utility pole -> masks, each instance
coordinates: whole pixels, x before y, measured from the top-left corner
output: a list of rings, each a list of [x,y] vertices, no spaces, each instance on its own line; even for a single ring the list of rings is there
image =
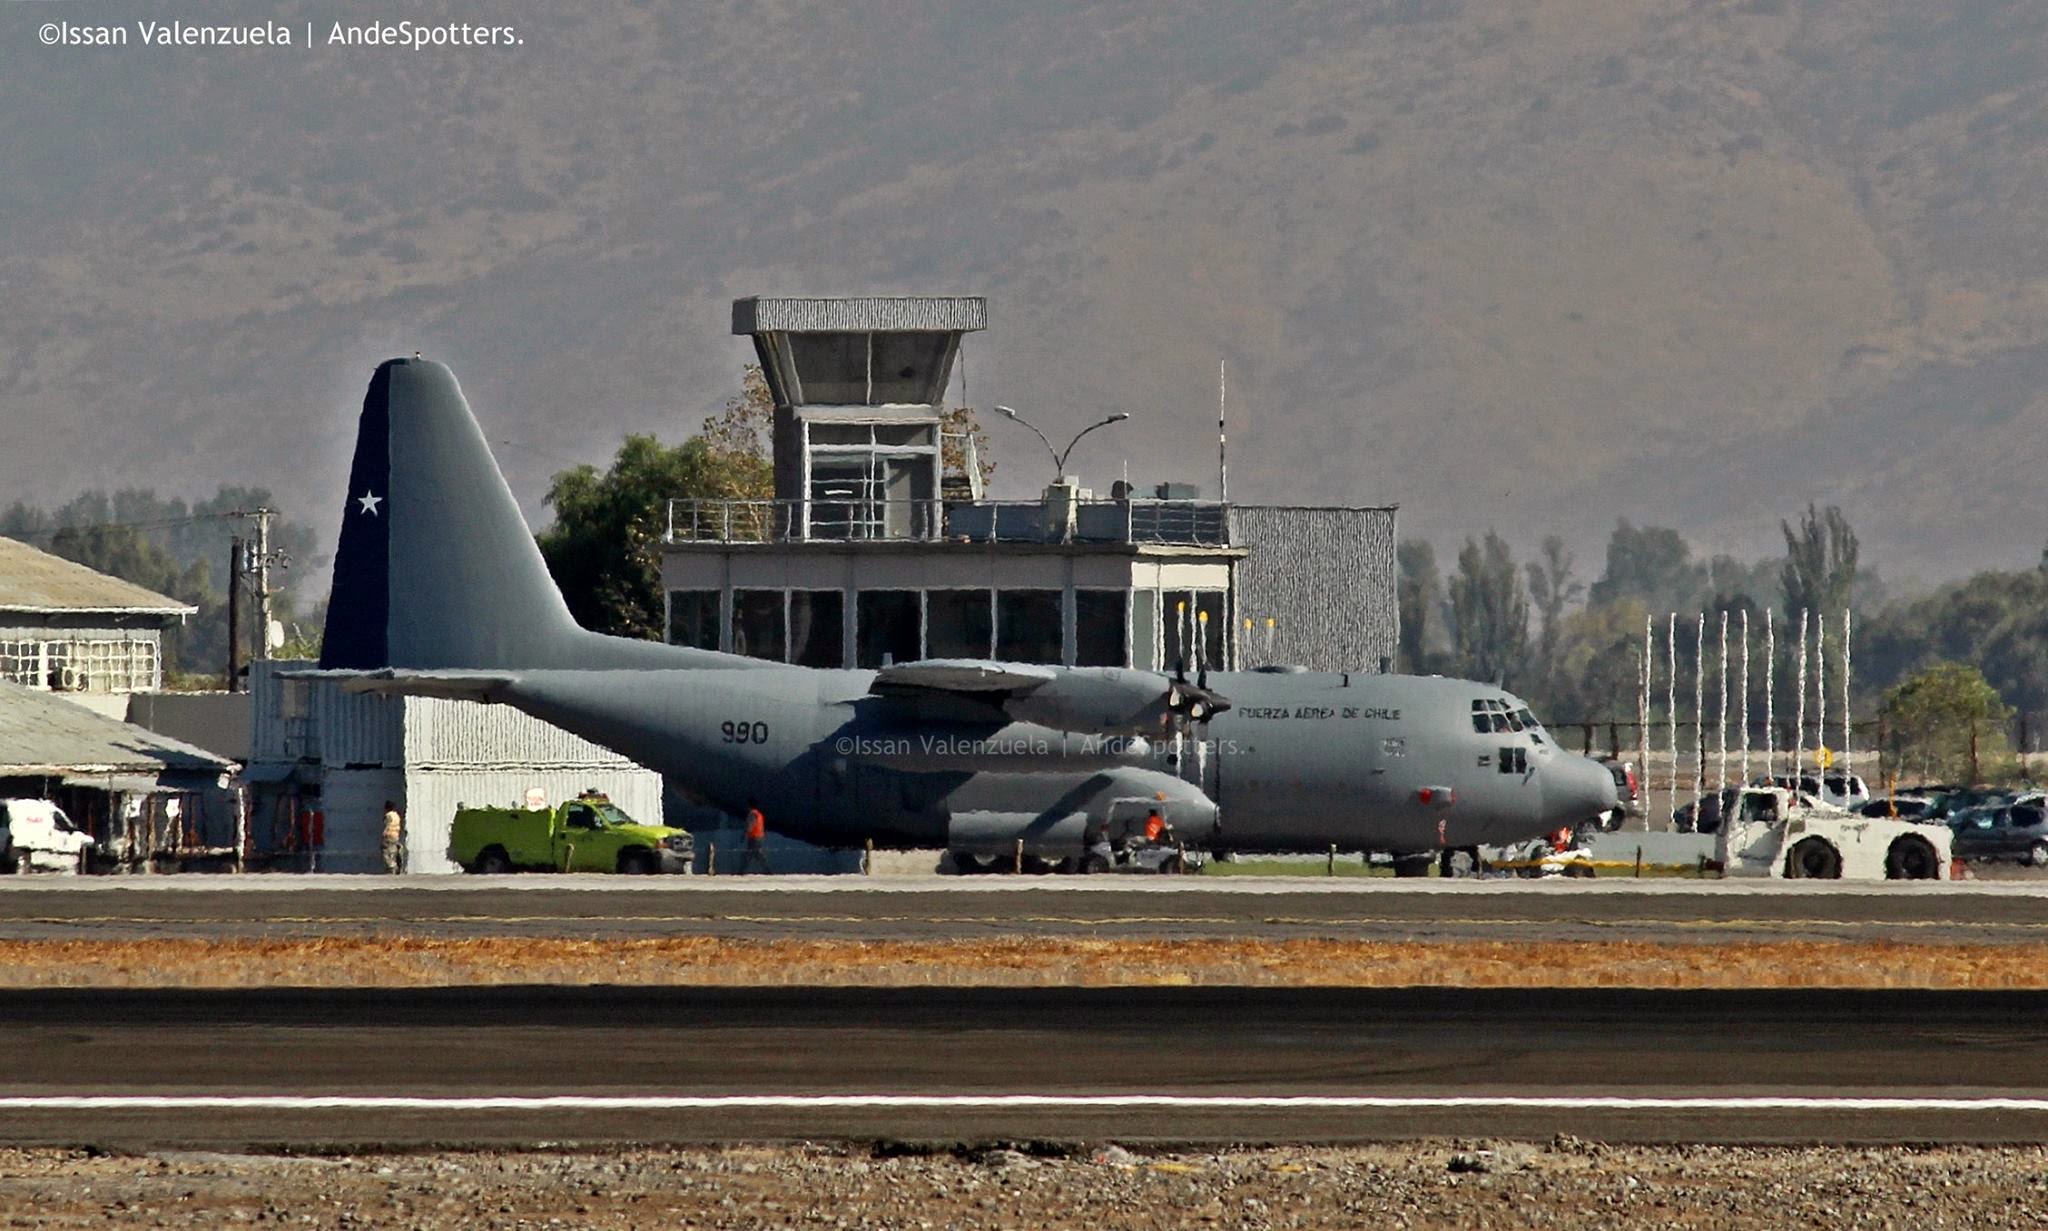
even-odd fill
[[[235,540],[239,547],[232,578],[246,586],[256,602],[251,660],[267,660],[273,652],[269,634],[273,624],[273,600],[278,592],[270,586],[270,570],[288,568],[291,560],[285,553],[272,550],[270,544],[271,521],[277,511],[266,506],[250,510],[236,510],[233,516],[254,520],[255,534],[253,545],[240,537]],[[240,648],[237,635],[238,621],[231,614],[230,639]]]
[[[270,524],[275,510],[260,508],[254,511],[257,527],[255,555],[257,614],[256,659],[269,659],[271,650],[272,604],[274,593],[269,584],[269,571],[273,560],[269,544]]]
[[[245,542],[241,536],[235,534],[231,539],[227,600],[228,652],[226,671],[226,690],[231,693],[243,691],[241,668],[243,647],[240,630],[240,603],[242,588],[242,577],[245,566]]]

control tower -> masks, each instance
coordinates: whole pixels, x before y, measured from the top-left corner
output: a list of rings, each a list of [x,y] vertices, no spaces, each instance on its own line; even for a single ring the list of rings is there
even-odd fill
[[[734,300],[732,333],[751,336],[775,402],[773,446],[777,533],[789,539],[925,539],[939,537],[945,524],[941,499],[941,412],[962,336],[987,328],[986,300],[980,297],[880,297],[802,298],[755,296]]]

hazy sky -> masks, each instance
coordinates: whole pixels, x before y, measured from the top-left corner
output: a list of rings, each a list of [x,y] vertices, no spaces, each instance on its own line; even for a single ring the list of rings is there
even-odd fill
[[[531,516],[552,471],[608,456],[624,432],[686,435],[732,391],[750,349],[728,333],[730,299],[749,293],[977,293],[990,297],[992,329],[968,346],[968,397],[1014,405],[1058,434],[1120,409],[1135,417],[1076,451],[1086,480],[1184,478],[1213,487],[1216,363],[1233,368],[1232,496],[1250,502],[1401,503],[1404,529],[1443,544],[1497,526],[1525,556],[1545,531],[1567,533],[1591,573],[1615,518],[1677,526],[1706,551],[1775,552],[1777,522],[1814,501],[1843,504],[1880,570],[1933,577],[2034,562],[2047,532],[2033,508],[2048,449],[2048,6],[2014,0],[1757,0],[1744,4],[1391,0],[1322,4],[1066,0],[1045,4],[440,5],[414,20],[430,27],[510,27],[491,46],[336,46],[332,35],[391,15],[322,4],[209,4],[186,15],[289,36],[289,47],[143,46],[155,7],[76,1],[0,6],[0,500],[59,501],[82,487],[148,486],[193,498],[225,482],[267,485],[322,529],[335,518],[361,386],[378,359],[416,349],[453,363]],[[1037,440],[995,423],[1000,492],[1020,495],[1041,480]],[[100,27],[126,32],[126,47],[64,45]]]

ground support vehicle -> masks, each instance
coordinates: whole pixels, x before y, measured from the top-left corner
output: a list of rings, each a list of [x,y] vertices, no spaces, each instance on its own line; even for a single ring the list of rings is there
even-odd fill
[[[1776,787],[1747,787],[1718,833],[1717,853],[1724,876],[1799,879],[1952,879],[1952,835],[1945,826],[1863,816],[1813,803],[1810,798]]]
[[[79,830],[53,802],[43,799],[0,799],[0,866],[15,872],[43,871],[78,872],[83,870],[97,844],[93,838]]]
[[[637,823],[601,795],[588,793],[551,808],[459,807],[451,827],[449,857],[468,872],[486,874],[533,871],[625,873],[629,874],[682,873],[690,870],[693,853],[692,835],[681,829]]]

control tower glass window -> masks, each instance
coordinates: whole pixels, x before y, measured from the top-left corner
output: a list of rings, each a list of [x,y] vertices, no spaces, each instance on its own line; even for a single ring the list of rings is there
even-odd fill
[[[734,653],[778,662],[785,661],[784,590],[743,589],[734,591],[732,628]]]
[[[915,661],[922,656],[920,650],[922,638],[920,592],[913,590],[878,590],[859,593],[857,603],[857,663],[860,668],[877,669],[886,664]]]
[[[672,644],[716,651],[719,647],[719,592],[715,590],[678,590],[670,592],[668,640]]]
[[[802,666],[834,669],[843,667],[843,594],[835,590],[794,590],[789,595],[789,661]]]
[[[1126,666],[1125,631],[1127,594],[1121,590],[1080,589],[1075,592],[1076,612],[1076,666]]]
[[[1226,669],[1225,644],[1224,593],[1220,591],[1168,591],[1162,592],[1161,670],[1172,671],[1180,667],[1191,673],[1204,665],[1213,670]],[[1199,661],[1194,651],[1194,637],[1206,630]],[[1200,618],[1207,615],[1206,625]]]
[[[999,661],[1049,664],[1059,664],[1062,660],[1061,592],[1056,590],[1004,590],[997,593],[997,635],[996,656]]]
[[[991,591],[986,589],[935,589],[927,592],[927,634],[928,656],[934,658],[989,658],[993,652],[993,624]]]

